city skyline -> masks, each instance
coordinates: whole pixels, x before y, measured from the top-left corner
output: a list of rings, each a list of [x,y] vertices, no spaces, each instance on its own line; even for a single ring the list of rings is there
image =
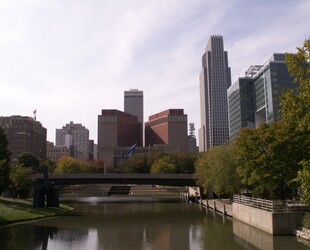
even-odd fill
[[[123,109],[123,91],[129,89],[141,89],[144,93],[144,118],[167,109],[182,108],[188,116],[188,123],[193,122],[198,130],[200,124],[199,91],[199,73],[201,69],[201,57],[210,36],[217,33],[223,36],[232,74],[232,83],[243,74],[249,66],[265,60],[271,53],[293,52],[310,36],[307,25],[310,1],[250,1],[235,0],[230,2],[205,0],[192,2],[171,0],[164,3],[135,1],[115,3],[106,1],[94,1],[90,3],[79,1],[57,1],[47,3],[36,1],[4,1],[0,3],[0,116],[20,115],[31,116],[33,111],[37,109],[37,118],[47,130],[47,140],[55,142],[55,130],[72,120],[82,124],[90,130],[90,139],[97,141],[97,115],[103,109]]]

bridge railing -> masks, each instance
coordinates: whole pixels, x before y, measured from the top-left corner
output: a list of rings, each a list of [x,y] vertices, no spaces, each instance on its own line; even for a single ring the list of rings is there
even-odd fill
[[[309,208],[304,202],[296,200],[269,200],[250,197],[243,195],[234,195],[233,200],[234,203],[242,204],[248,206],[272,212],[287,212],[304,211],[309,210]]]
[[[71,173],[69,174],[50,174],[49,177],[50,179],[73,178],[100,178],[113,179],[120,178],[120,179],[124,178],[128,179],[132,178],[145,179],[194,179],[194,176],[191,174],[96,174],[85,174],[79,173],[73,174],[75,173]],[[36,174],[34,178],[39,179],[43,178],[43,174]]]

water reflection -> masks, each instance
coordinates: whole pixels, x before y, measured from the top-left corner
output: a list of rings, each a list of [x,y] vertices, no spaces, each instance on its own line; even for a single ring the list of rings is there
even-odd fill
[[[48,219],[7,227],[0,229],[0,249],[85,249],[90,250],[95,249],[142,250],[172,250],[229,249],[307,249],[302,244],[298,243],[294,237],[274,237],[240,222],[225,218],[194,204],[159,202],[150,202],[146,200],[138,202],[125,202],[109,203],[92,198],[87,201],[71,203],[77,211],[74,215]]]

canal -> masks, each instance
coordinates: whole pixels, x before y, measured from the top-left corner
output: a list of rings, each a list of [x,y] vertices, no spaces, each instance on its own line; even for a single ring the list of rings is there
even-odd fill
[[[308,249],[310,248],[298,242],[295,236],[279,236],[275,237],[242,223],[220,215],[197,204],[189,204],[179,200],[164,199],[156,197],[109,197],[83,196],[68,200],[63,202],[75,208],[75,213],[71,215],[40,220],[12,225],[0,228],[0,250],[37,249],[80,249],[93,250],[97,249],[112,250],[170,250],[231,249],[269,249],[273,250],[294,249]]]

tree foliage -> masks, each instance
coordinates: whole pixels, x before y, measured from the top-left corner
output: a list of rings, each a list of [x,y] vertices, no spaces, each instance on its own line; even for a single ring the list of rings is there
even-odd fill
[[[195,173],[195,162],[197,159],[197,155],[192,153],[167,153],[159,151],[151,151],[153,152],[135,154],[128,158],[125,163],[125,172],[130,173],[152,173],[151,169],[154,164],[157,164],[160,159],[163,159],[162,163],[164,162],[173,164],[174,168],[173,172],[178,174],[181,173]]]
[[[49,173],[54,173],[54,172],[56,168],[56,163],[53,159],[49,158],[43,161],[40,161],[40,169],[45,168],[47,168]]]
[[[302,199],[306,201],[310,205],[310,129],[310,38],[304,42],[303,47],[297,48],[297,54],[288,54],[286,58],[289,72],[295,77],[295,81],[299,83],[300,85],[297,92],[290,91],[285,94],[282,99],[282,115],[286,123],[293,129],[303,136],[300,141],[303,143],[303,156],[299,163],[302,168],[298,173],[296,180],[300,186],[299,189]]]
[[[299,162],[303,157],[304,148],[302,136],[282,121],[276,122],[269,125],[265,124],[256,129],[242,129],[236,142],[236,149],[238,165],[238,172],[241,177],[243,184],[253,190],[253,195],[263,198],[278,199],[284,199],[296,194],[296,184],[291,180],[295,179],[300,168]]]
[[[9,170],[10,158],[10,154],[8,146],[8,141],[4,130],[1,125],[0,128],[0,193],[9,187],[10,181],[9,175],[10,169]]]
[[[82,173],[91,172],[90,166],[86,163],[84,162],[69,156],[63,156],[59,161],[56,166],[55,173]]]
[[[151,167],[151,173],[154,174],[172,174],[176,173],[176,167],[175,163],[172,162],[170,157],[169,156],[165,156],[165,157],[159,159],[155,162],[153,164]]]
[[[150,167],[148,164],[148,159],[147,154],[137,153],[138,154],[134,154],[126,160],[125,165],[125,172],[128,173],[150,173]]]
[[[224,145],[222,146],[213,147],[206,153],[201,154],[197,162],[196,167],[196,171],[198,178],[198,184],[204,188],[205,192],[210,189],[218,195],[227,194],[232,194],[240,191],[241,182],[239,176],[236,171],[237,166],[235,159],[235,148],[231,145]]]
[[[17,165],[13,166],[12,166],[10,174],[11,184],[12,182],[12,187],[17,193],[21,191],[29,188],[33,186],[34,180],[34,179],[32,176],[32,169],[30,168],[25,167]]]
[[[299,191],[302,198],[309,207],[310,205],[310,165],[309,161],[307,162],[302,162],[302,170],[299,171],[296,180],[297,180],[299,184],[300,182]]]
[[[17,164],[22,167],[31,168],[34,170],[32,171],[38,172],[40,169],[40,161],[34,154],[27,152],[25,152],[18,156],[18,159]]]
[[[285,93],[282,98],[281,107],[281,113],[286,122],[292,126],[296,127],[298,129],[306,130],[310,131],[310,39],[305,41],[304,46],[298,49],[297,47],[298,53],[294,54],[287,54],[286,58],[289,72],[295,78],[295,82],[299,83],[300,85],[297,92],[292,90]]]

